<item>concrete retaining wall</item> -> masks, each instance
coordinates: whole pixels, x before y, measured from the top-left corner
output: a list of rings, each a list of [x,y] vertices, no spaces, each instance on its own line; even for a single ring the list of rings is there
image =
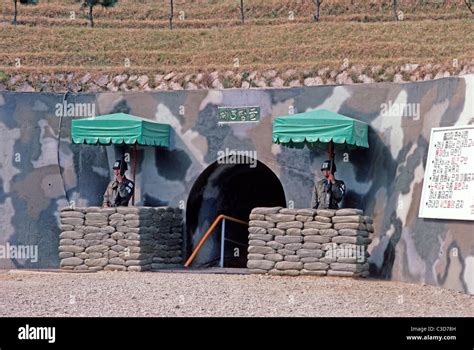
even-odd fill
[[[163,92],[74,94],[0,92],[0,137],[3,143],[0,158],[0,249],[29,247],[38,251],[36,259],[0,256],[0,268],[58,268],[60,261],[58,256],[59,236],[59,210],[74,203],[78,207],[101,205],[103,192],[112,178],[111,166],[125,152],[132,154],[131,148],[111,146],[76,145],[71,143],[71,120],[89,115],[58,116],[57,107],[63,105],[94,107],[96,114],[124,112],[172,125],[170,148],[137,147],[136,205],[152,207],[166,206],[186,208],[186,244],[189,255],[218,214],[223,202],[227,205],[226,215],[241,218],[248,217],[249,212],[241,215],[242,197],[252,191],[254,173],[248,176],[249,191],[235,186],[224,195],[219,189],[230,180],[242,177],[239,168],[219,163],[220,155],[228,150],[239,152],[255,151],[257,160],[273,172],[282,186],[286,203],[262,203],[252,204],[252,208],[279,206],[305,208],[311,204],[311,189],[321,177],[320,165],[327,157],[327,151],[316,149],[294,149],[272,144],[272,123],[273,117],[323,108],[369,123],[369,149],[336,152],[337,177],[345,182],[347,191],[341,206],[360,208],[374,219],[375,234],[369,247],[371,276],[389,280],[432,285],[474,294],[474,221],[418,218],[431,128],[438,127],[472,125],[474,121],[474,74],[415,83],[397,84],[368,84],[277,89],[238,89]],[[218,127],[218,107],[260,106],[261,114],[259,123],[232,123]],[[218,256],[218,240],[207,252],[202,249],[195,267]]]
[[[367,247],[372,241],[369,237],[374,231],[372,218],[363,215],[363,211],[358,209],[321,210],[309,209],[290,209],[278,207],[271,208],[255,208],[250,215],[249,228],[249,242],[247,266],[252,273],[268,273],[274,275],[288,275],[292,276],[303,275],[358,277],[365,277],[369,275],[369,268]]]
[[[85,208],[63,208],[60,213],[61,223],[60,227],[61,231],[59,245],[60,268],[67,270],[94,270],[145,271],[182,266],[183,216],[180,209],[169,207],[127,207],[109,208],[87,207]]]

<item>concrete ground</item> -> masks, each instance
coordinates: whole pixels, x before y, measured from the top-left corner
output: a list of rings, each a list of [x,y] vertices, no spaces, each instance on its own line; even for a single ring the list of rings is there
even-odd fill
[[[451,316],[474,316],[474,296],[426,285],[417,285],[383,280],[302,276],[298,278],[241,274],[209,274],[162,272],[139,273],[121,272],[77,273],[53,272],[39,272],[20,270],[0,270],[0,316],[86,316],[301,316],[412,316],[416,317]]]

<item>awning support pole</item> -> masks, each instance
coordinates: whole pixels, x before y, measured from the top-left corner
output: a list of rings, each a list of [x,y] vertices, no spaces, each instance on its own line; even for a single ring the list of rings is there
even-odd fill
[[[329,160],[331,161],[330,168],[330,172],[332,175],[332,171],[334,162],[334,146],[333,141],[330,141],[328,147],[328,152]]]
[[[133,173],[133,181],[134,185],[132,199],[132,206],[136,205],[135,204],[135,196],[134,198],[136,185],[135,179],[136,177],[136,166],[137,148],[137,144],[135,143],[134,142],[133,147],[132,163]]]

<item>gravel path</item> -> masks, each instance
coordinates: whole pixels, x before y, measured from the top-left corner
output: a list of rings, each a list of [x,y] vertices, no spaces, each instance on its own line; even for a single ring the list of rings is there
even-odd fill
[[[9,271],[0,271],[0,316],[195,316],[426,316],[474,316],[474,296],[434,287],[371,279],[357,280],[342,278],[300,276],[296,278],[271,276],[174,273],[132,273],[128,272],[68,273],[34,272],[13,270]]]

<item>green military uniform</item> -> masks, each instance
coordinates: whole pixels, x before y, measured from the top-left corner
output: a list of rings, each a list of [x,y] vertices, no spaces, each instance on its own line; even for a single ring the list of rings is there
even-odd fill
[[[312,208],[319,209],[337,209],[339,208],[338,204],[344,196],[346,188],[344,182],[340,180],[335,180],[335,184],[329,184],[329,181],[325,178],[317,182],[313,189]]]
[[[121,206],[128,206],[128,203],[133,194],[134,186],[134,182],[124,177],[121,183],[117,182],[119,181],[114,180],[110,182],[104,194],[103,205],[114,207]]]

